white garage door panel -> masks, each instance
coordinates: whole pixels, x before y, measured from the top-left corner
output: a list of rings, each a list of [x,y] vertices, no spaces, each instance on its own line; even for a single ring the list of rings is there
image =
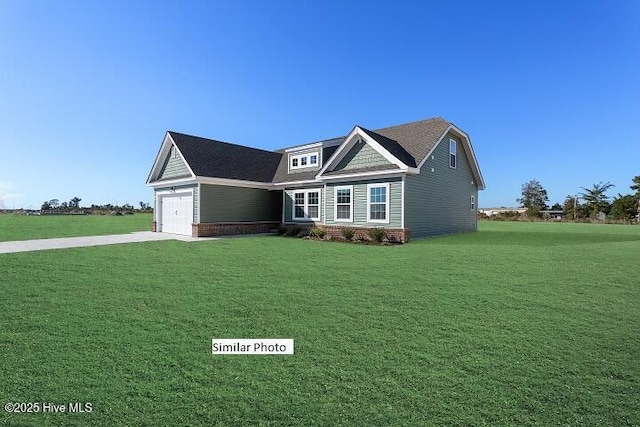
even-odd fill
[[[161,232],[188,235],[192,235],[193,209],[193,197],[191,193],[183,193],[164,196],[161,200],[162,207],[161,212]]]

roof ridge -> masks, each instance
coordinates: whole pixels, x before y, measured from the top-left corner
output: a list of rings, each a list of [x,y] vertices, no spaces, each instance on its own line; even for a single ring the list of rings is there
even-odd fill
[[[450,121],[440,116],[435,116],[437,117],[433,117],[425,119],[417,120],[411,122],[390,126],[388,126],[383,128],[379,128],[375,130],[377,132],[395,128],[421,123],[433,121],[441,121],[449,124],[453,124]]]

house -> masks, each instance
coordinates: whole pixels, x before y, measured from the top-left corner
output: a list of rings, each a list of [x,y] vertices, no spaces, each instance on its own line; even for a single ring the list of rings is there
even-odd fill
[[[330,235],[339,237],[343,227],[352,227],[356,233],[366,234],[369,228],[385,228],[388,236],[404,242],[412,238],[477,230],[478,191],[486,187],[468,135],[453,124],[439,117],[371,131],[357,125],[345,136],[273,151],[269,151],[168,131],[165,136],[146,183],[155,192],[154,231],[199,236],[210,236],[267,232],[280,226],[321,227]]]

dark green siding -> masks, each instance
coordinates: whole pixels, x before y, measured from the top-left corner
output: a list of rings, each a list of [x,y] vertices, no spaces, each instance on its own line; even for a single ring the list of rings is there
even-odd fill
[[[316,185],[311,187],[291,189],[286,189],[284,192],[284,216],[285,222],[294,222],[293,218],[293,203],[294,193],[298,190],[315,190],[317,189],[320,193],[320,223],[322,223],[324,219],[324,191],[323,187],[319,187]],[[307,220],[300,220],[296,219],[295,222],[314,222]]]
[[[167,159],[158,177],[158,180],[163,180],[182,177],[187,177],[191,175],[187,166],[185,162],[182,157],[178,154],[175,155],[177,156],[173,157],[171,155],[167,156]],[[176,149],[173,146],[172,149]]]
[[[201,205],[199,223],[226,222],[281,221],[282,192],[262,189],[215,185],[201,184],[199,201]]]
[[[391,165],[391,163],[372,147],[368,144],[361,140],[353,146],[350,150],[332,170],[336,171],[365,168],[374,166],[385,165]]]
[[[419,175],[407,175],[405,182],[405,227],[410,228],[411,238],[421,237],[471,231],[475,231],[477,227],[477,215],[476,210],[471,210],[470,197],[475,196],[477,208],[478,204],[478,188],[460,139],[449,134],[441,142],[425,162],[422,167]],[[457,141],[457,167],[453,169],[449,167],[449,136]]]
[[[392,178],[350,182],[344,182],[327,184],[326,191],[326,215],[325,224],[330,225],[334,225],[393,228],[402,228],[402,180],[400,177]],[[367,184],[373,184],[375,183],[389,183],[389,223],[367,222]],[[353,185],[353,222],[335,221],[334,204],[335,186]]]

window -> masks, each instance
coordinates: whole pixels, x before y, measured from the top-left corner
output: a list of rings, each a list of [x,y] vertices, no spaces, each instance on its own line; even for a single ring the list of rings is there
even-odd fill
[[[475,197],[476,196],[472,195],[470,197],[470,208],[473,212],[474,211],[476,207],[475,202]]]
[[[389,186],[388,182],[383,184],[371,184],[367,185],[368,203],[367,209],[368,213],[367,222],[380,222],[389,223]]]
[[[457,164],[457,144],[455,140],[451,139],[449,141],[449,151],[450,163],[450,167],[455,169]]]
[[[310,153],[294,155],[290,155],[290,169],[297,169],[302,168],[313,167],[318,166],[319,162],[319,152],[312,152]]]
[[[343,186],[339,187],[335,187],[334,191],[335,205],[335,221],[351,222],[353,221],[353,217],[352,213],[353,209],[353,197],[352,199],[353,187],[351,186]]]
[[[171,146],[170,151],[170,157],[172,158],[176,158],[176,150],[175,146]]]
[[[313,220],[317,221],[320,220],[320,189],[314,189],[312,190],[303,190],[294,192],[293,203],[293,220]]]

